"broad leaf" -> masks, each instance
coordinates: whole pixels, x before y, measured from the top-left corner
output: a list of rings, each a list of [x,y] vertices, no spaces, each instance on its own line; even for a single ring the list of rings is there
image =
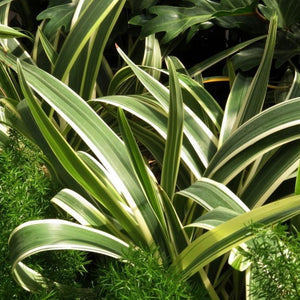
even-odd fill
[[[159,32],[165,32],[165,36],[162,40],[163,43],[166,43],[173,39],[186,30],[194,25],[204,23],[218,17],[229,16],[233,16],[242,14],[251,13],[254,11],[254,3],[257,1],[221,1],[221,3],[205,1],[197,1],[193,0],[194,6],[190,7],[164,6],[166,5],[154,6],[149,9],[149,13],[156,16],[152,19],[146,21],[144,16],[137,16],[130,20],[130,24],[139,25],[143,25],[141,33],[142,38],[151,34]]]
[[[58,30],[63,27],[66,32],[70,31],[69,30],[71,25],[71,21],[76,8],[77,3],[73,1],[70,3],[68,3],[60,5],[53,6],[43,11],[37,16],[37,20],[41,21],[42,20],[46,20],[48,21],[45,27],[44,26],[44,31],[45,35],[49,37],[53,36],[56,32]]]
[[[261,11],[268,20],[272,19],[272,14],[275,12],[278,17],[278,27],[283,28],[287,28],[294,24],[299,22],[300,20],[300,4],[298,0],[291,0],[287,1],[283,0],[263,0],[263,1],[265,5],[259,5],[259,7]]]

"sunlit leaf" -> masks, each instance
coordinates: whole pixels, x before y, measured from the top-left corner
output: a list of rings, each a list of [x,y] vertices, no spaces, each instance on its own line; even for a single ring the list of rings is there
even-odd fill
[[[183,250],[178,257],[172,264],[171,269],[179,273],[183,278],[187,279],[197,272],[198,270],[238,245],[250,239],[253,235],[253,231],[250,227],[251,224],[258,223],[268,225],[289,219],[300,213],[300,196],[293,196],[284,199],[253,210],[249,212],[240,215],[218,226],[203,234]]]

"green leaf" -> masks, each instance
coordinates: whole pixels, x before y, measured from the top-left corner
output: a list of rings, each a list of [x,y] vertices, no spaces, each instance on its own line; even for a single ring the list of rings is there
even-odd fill
[[[99,26],[98,30],[92,36],[88,44],[88,50],[85,58],[86,60],[81,80],[80,90],[79,94],[85,99],[90,99],[94,91],[95,81],[96,83],[97,76],[101,76],[99,73],[100,67],[103,60],[103,53],[108,40],[114,26],[118,19],[120,14],[122,11],[126,1],[121,0],[114,6]],[[82,69],[76,69],[71,71],[76,78],[82,71]]]
[[[102,1],[94,0],[89,3],[89,5],[81,15],[69,34],[63,45],[58,57],[53,74],[58,78],[64,80],[74,64],[77,58],[81,51],[87,43],[89,39],[98,28],[105,19],[110,12],[119,1],[117,0],[104,0]]]
[[[238,213],[242,213],[250,209],[228,188],[224,185],[213,180],[203,177],[197,181],[187,188],[176,193],[178,194],[191,199],[209,211],[221,207],[226,208]]]
[[[173,39],[183,32],[194,25],[204,23],[218,17],[239,15],[254,12],[253,1],[222,1],[218,3],[206,1],[190,1],[196,5],[192,7],[181,7],[161,5],[159,6],[154,6],[149,9],[150,14],[156,15],[153,19],[145,21],[144,16],[137,16],[130,20],[129,24],[138,25],[143,25],[141,33],[142,38],[154,33],[161,32],[166,32],[161,43],[166,43]]]
[[[124,228],[135,241],[141,241],[151,246],[155,241],[163,253],[166,246],[166,240],[162,238],[163,234],[163,230],[154,212],[149,204],[137,179],[124,144],[114,132],[91,108],[87,103],[60,81],[49,74],[36,67],[24,63],[23,68],[26,79],[33,86],[37,93],[40,93],[45,101],[55,109],[77,133],[88,146],[114,179],[116,185],[118,185],[126,202],[127,208],[122,205],[123,200],[120,200],[121,196],[116,199],[111,193],[87,167],[78,157],[68,143],[65,142],[61,135],[53,125],[49,123],[49,119],[44,114],[40,107],[32,97],[28,97],[33,106],[30,108],[36,110],[35,117],[38,121],[39,125],[44,131],[44,137],[49,139],[49,145],[55,150],[57,156],[61,155],[61,163],[68,168],[70,175],[74,175],[85,188],[90,190],[90,193],[107,208],[124,227]],[[8,55],[5,60],[11,62],[13,67],[15,67],[14,59],[12,55]],[[125,210],[129,208],[130,213]],[[106,201],[105,205],[102,201]]]
[[[0,25],[0,38],[4,39],[19,38],[29,38],[28,36],[8,26],[1,24]]]
[[[292,99],[298,97],[300,97],[300,74],[296,69],[294,72],[294,79],[292,85],[286,98],[286,100]]]
[[[233,218],[239,216],[237,215],[241,214],[233,210],[223,207],[218,207],[206,213],[200,217],[196,219],[193,223],[187,225],[184,227],[197,227],[202,228],[208,230],[210,230],[228,221]]]
[[[217,148],[217,139],[210,129],[206,126],[204,122],[195,115],[189,107],[184,106],[184,129],[183,127],[184,134],[192,145],[199,158],[205,167],[209,164],[208,163],[215,153]],[[131,68],[135,74],[148,91],[149,91],[162,107],[164,111],[168,112],[169,108],[169,90],[158,81],[156,80],[147,73],[133,63],[117,45],[117,50],[121,56]],[[197,172],[195,175],[197,179],[202,175]],[[194,168],[192,171],[195,172]]]
[[[208,118],[210,118],[216,129],[220,130],[222,120],[223,116],[223,112],[222,109],[215,99],[210,95],[206,89],[195,80],[190,77],[183,74],[178,75],[181,86],[192,96],[192,100],[188,102],[188,99],[183,99],[185,104],[191,109],[196,115],[199,110],[198,104],[206,114]]]
[[[166,62],[169,70],[170,77],[170,104],[168,120],[168,129],[165,149],[164,154],[161,178],[161,185],[169,197],[171,200],[175,191],[179,167],[180,161],[181,151],[183,136],[183,122],[184,120],[183,103],[181,90],[175,68],[171,58],[167,58]]]
[[[250,182],[245,183],[245,185],[240,193],[240,196],[243,200],[245,204],[252,208],[260,206],[264,204],[272,194],[284,181],[288,179],[291,174],[297,169],[299,163],[300,151],[300,141],[295,141],[281,147],[265,162],[262,165],[255,175],[251,178]]]
[[[237,45],[222,51],[216,54],[209,57],[209,58],[198,64],[197,64],[188,70],[191,76],[195,76],[201,73],[210,67],[222,60],[237,52],[250,45],[260,40],[265,38],[267,36],[260,36],[241,43]]]
[[[118,118],[121,134],[123,138],[128,152],[130,156],[133,167],[142,186],[147,198],[160,221],[165,227],[165,222],[160,200],[158,192],[156,179],[149,169],[145,164],[144,160],[136,142],[133,135],[124,113],[121,109],[118,109]]]
[[[71,3],[61,4],[63,5],[58,5],[48,8],[43,11],[37,16],[37,20],[39,21],[44,20],[49,20],[44,28],[44,32],[46,36],[51,37],[61,28],[64,28],[67,33],[70,29],[72,18],[76,8],[77,4],[77,3],[72,1]]]
[[[2,43],[4,42],[0,40],[1,43],[3,48],[1,51],[2,53],[2,51],[7,54],[10,53],[14,53],[14,57],[15,56],[21,60],[34,65],[35,63],[28,52],[24,49],[22,45],[19,43],[17,39],[12,38],[12,39],[5,40],[5,43]]]
[[[165,192],[164,190],[159,187],[166,220],[167,220],[170,245],[172,258],[175,259],[180,252],[188,245],[188,238],[184,230],[181,222],[179,218],[172,202]]]
[[[273,59],[273,56],[276,42],[277,24],[277,18],[273,17],[270,22],[268,34],[264,51],[259,67],[253,79],[249,88],[246,96],[243,100],[243,104],[239,112],[238,119],[239,124],[243,123],[249,119],[254,116],[262,110],[268,86],[268,82]]]
[[[40,30],[40,28],[38,28],[39,37],[44,50],[52,66],[54,66],[57,59],[58,55],[54,48],[43,32],[43,31]]]
[[[0,4],[0,7],[8,4],[12,2],[14,0],[2,0]]]
[[[53,282],[47,278],[43,277],[41,274],[30,268],[21,262],[19,262],[13,271],[13,275],[17,280],[18,282],[22,281],[22,287],[31,292],[36,293],[45,293],[45,288],[48,288],[50,290],[59,290],[59,294],[63,297],[70,297],[93,298],[96,294],[94,289],[90,288],[78,288],[74,286],[68,286],[55,282]],[[50,299],[53,295],[50,291],[50,293],[46,292],[47,294],[46,298],[43,297],[43,295],[39,295],[43,300]]]
[[[245,77],[239,73],[236,77],[233,86],[230,91],[226,104],[220,132],[219,143],[219,148],[223,144],[230,135],[237,129],[238,125],[237,118],[241,109],[244,100],[249,88],[252,79]]]
[[[25,80],[22,69],[20,64],[18,64],[18,73],[23,92],[33,115],[35,120],[52,150],[54,152],[61,163],[70,174],[72,176],[90,193],[118,219],[122,221],[122,225],[130,232],[132,232],[132,237],[136,237],[140,236],[139,240],[143,240],[140,229],[138,230],[137,225],[131,216],[121,204],[122,201],[115,197],[116,194],[111,195],[110,191],[87,167],[58,131],[49,120],[35,99]]]
[[[70,222],[57,219],[52,219],[48,220],[43,220],[26,222],[15,229],[12,233],[9,239],[9,248],[10,258],[12,262],[12,269],[14,273],[24,259],[30,256],[41,252],[53,250],[75,250],[86,251],[106,255],[117,258],[122,257],[123,251],[128,248],[128,244],[105,232]],[[23,278],[15,275],[15,278],[20,285],[26,289],[30,289],[23,280]]]
[[[265,5],[259,5],[259,8],[264,15],[268,20],[270,20],[275,12],[278,17],[278,27],[281,28],[287,28],[294,24],[298,23],[300,20],[300,5],[299,1],[295,0],[291,0],[287,1],[283,0],[263,0],[263,1]]]
[[[203,11],[196,10],[193,8],[176,7],[168,6],[154,6],[149,9],[150,14],[157,15],[154,19],[146,21],[145,24],[142,16],[136,16],[130,20],[129,24],[136,25],[143,25],[141,33],[141,38],[144,38],[149,35],[160,32],[165,32],[164,38],[162,39],[162,43],[166,43],[170,41],[189,28],[196,24],[203,23],[210,20],[214,18],[213,14],[209,13],[204,14]]]
[[[0,67],[0,77],[2,92],[6,98],[10,98],[12,99],[19,100],[20,102],[20,98],[21,98],[19,94],[15,83],[12,75],[9,69],[7,69],[1,62]]]
[[[292,196],[272,203],[243,214],[236,217],[216,227],[202,235],[183,250],[171,266],[171,270],[177,272],[184,279],[190,278],[193,275],[200,269],[238,245],[250,239],[253,235],[253,231],[249,225],[254,223],[269,225],[289,219],[300,213],[300,196]]]
[[[151,35],[145,38],[145,48],[144,55],[142,63],[143,66],[148,66],[154,68],[149,70],[150,75],[154,77],[155,79],[159,80],[160,76],[160,71],[155,69],[159,69],[161,68],[162,64],[162,57],[159,43],[157,39],[156,40],[155,35]]]
[[[96,228],[105,225],[108,221],[107,217],[102,214],[97,208],[84,198],[76,192],[69,189],[63,189],[51,199],[52,203],[66,212],[76,220],[79,224],[86,226],[92,226]]]
[[[129,81],[135,76],[133,72],[129,66],[125,66],[117,71],[114,75],[109,83],[108,92],[107,90],[107,95],[124,95],[128,94],[127,90],[127,86],[128,82]]]
[[[276,105],[262,112],[245,123],[234,132],[226,141],[213,158],[205,172],[205,176],[226,184],[248,165],[258,157],[279,146],[300,138],[300,123],[298,111],[300,108],[300,99],[296,98]]]
[[[168,112],[169,106],[169,90],[162,84],[157,80],[155,79],[149,74],[140,68],[132,62],[126,54],[122,51],[118,45],[116,45],[117,50],[120,55],[129,66],[140,81],[158,102],[164,110],[164,111]]]

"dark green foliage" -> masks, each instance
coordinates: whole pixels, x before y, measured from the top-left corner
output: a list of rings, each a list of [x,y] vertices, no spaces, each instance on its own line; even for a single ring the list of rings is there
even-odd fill
[[[300,299],[300,233],[297,231],[291,232],[287,231],[287,226],[279,225],[271,229],[258,229],[257,237],[253,239],[253,243],[248,252],[245,253],[245,256],[252,261],[251,269],[252,273],[252,279],[250,287],[250,292],[254,297],[254,299],[290,299]]]
[[[207,299],[205,289],[200,286],[194,286],[188,282],[184,282],[181,278],[171,273],[159,263],[154,250],[136,250],[131,248],[124,255],[126,262],[122,263],[118,261],[113,261],[108,264],[106,268],[100,270],[100,274],[98,282],[99,296],[102,299],[133,299],[137,300],[152,299],[173,299]]]
[[[7,241],[12,230],[19,225],[27,221],[48,218],[54,218],[57,213],[51,206],[49,201],[54,194],[58,191],[58,187],[47,175],[46,168],[42,161],[40,151],[27,140],[16,133],[11,133],[10,141],[0,152],[0,229],[0,263],[1,267],[0,274],[1,281],[0,288],[0,299],[56,299],[53,292],[42,295],[32,295],[25,291],[15,283],[11,274],[8,253]],[[53,251],[49,253],[36,255],[31,258],[31,266],[44,275],[54,279],[59,282],[73,285],[77,275],[85,271],[84,266],[86,259],[85,254],[74,251]]]

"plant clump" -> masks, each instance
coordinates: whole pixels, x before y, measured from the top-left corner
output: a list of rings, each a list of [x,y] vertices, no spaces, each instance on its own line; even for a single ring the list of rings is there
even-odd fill
[[[56,299],[54,295],[54,291],[45,293],[45,295],[40,295],[30,294],[17,285],[13,279],[9,264],[9,258],[7,242],[10,234],[15,227],[27,221],[48,218],[55,218],[57,214],[51,205],[49,200],[58,190],[58,184],[54,182],[46,175],[44,162],[41,157],[41,153],[38,148],[25,138],[17,133],[12,131],[10,134],[9,142],[0,150],[0,212],[1,216],[0,221],[1,233],[0,244],[0,263],[1,267],[0,274],[1,279],[0,294],[0,299]],[[59,281],[71,283],[75,280],[78,272],[84,270],[83,266],[86,259],[83,253],[72,251],[50,251],[50,253],[35,255],[29,263],[36,270]]]
[[[197,285],[183,280],[159,263],[154,249],[148,250],[130,248],[124,255],[125,262],[121,262],[117,260],[111,261],[106,267],[101,269],[98,281],[98,288],[100,299],[134,299],[138,300],[151,299],[167,299],[171,300],[188,299],[208,299],[204,287],[198,283]]]
[[[300,234],[296,229],[292,231],[288,231],[287,226],[279,225],[269,229],[254,229],[258,232],[248,249],[244,254],[252,262],[251,269],[250,293],[254,298],[252,299],[289,299],[300,299]]]

